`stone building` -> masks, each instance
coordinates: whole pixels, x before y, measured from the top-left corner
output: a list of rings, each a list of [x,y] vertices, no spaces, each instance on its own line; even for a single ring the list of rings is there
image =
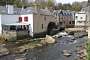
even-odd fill
[[[74,16],[75,16],[75,12],[67,10],[61,10],[54,12],[54,14],[59,22],[60,27],[69,28],[74,27],[75,23]]]
[[[90,38],[90,0],[88,0],[87,12],[87,21],[88,33],[88,38]]]

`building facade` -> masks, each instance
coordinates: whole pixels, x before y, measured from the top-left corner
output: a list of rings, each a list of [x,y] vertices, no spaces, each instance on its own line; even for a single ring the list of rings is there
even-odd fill
[[[88,37],[90,40],[90,0],[88,0],[88,4],[87,9],[88,7],[87,14],[87,20],[88,24],[87,22],[88,32]]]
[[[74,27],[75,23],[74,18],[75,14],[76,13],[71,11],[65,10],[67,11],[64,10],[60,10],[62,11],[57,11],[55,15],[57,19],[58,20],[60,25],[59,24],[60,27],[69,28]]]
[[[28,9],[27,10],[23,9],[26,10],[21,12],[23,13],[17,14],[7,14],[1,15],[0,21],[1,19],[1,25],[4,25],[0,28],[4,28],[3,29],[1,32],[3,31],[6,36],[5,30],[6,31],[8,31],[11,36],[12,35],[13,36],[13,35],[14,34],[14,37],[15,36],[19,35],[17,36],[23,36],[28,35],[32,37],[37,36],[45,36],[47,31],[49,31],[48,34],[54,26],[55,28],[57,23],[57,22],[54,16],[54,14],[53,16],[49,10],[45,10],[41,9],[37,11],[34,9],[35,10],[30,9],[32,10]],[[14,33],[13,34],[12,34],[11,33],[13,32],[11,30],[15,29],[13,30],[15,30],[15,34]]]
[[[83,11],[79,12],[78,11],[75,15],[75,27],[85,27],[86,25],[87,16],[85,12]]]

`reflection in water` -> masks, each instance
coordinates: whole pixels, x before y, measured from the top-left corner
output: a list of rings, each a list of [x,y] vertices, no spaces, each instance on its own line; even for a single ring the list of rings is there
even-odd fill
[[[0,60],[15,60],[15,55],[7,55],[9,56],[4,56],[0,57]]]
[[[29,50],[27,56],[26,54],[27,59],[36,60],[47,60],[48,52],[49,47],[52,47],[50,46],[45,46],[41,48],[37,48]]]
[[[35,60],[55,60],[59,58],[60,56],[59,49],[57,48],[60,48],[55,45],[48,45],[50,46],[45,46],[41,48],[36,48],[32,50],[30,50],[26,56],[28,59]]]

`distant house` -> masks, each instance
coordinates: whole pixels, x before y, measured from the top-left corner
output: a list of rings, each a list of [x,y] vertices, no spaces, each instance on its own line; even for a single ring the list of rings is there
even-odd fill
[[[86,25],[87,16],[85,12],[83,11],[79,12],[78,11],[75,15],[75,27],[85,27]]]
[[[74,18],[75,14],[76,13],[71,11],[65,10],[67,11],[63,10],[59,10],[61,11],[56,12],[56,14],[54,13],[57,18],[57,20],[58,20],[61,27],[63,27],[67,28],[74,27],[75,23]]]

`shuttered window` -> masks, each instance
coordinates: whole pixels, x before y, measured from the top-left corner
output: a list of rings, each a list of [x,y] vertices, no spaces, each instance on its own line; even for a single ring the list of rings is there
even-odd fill
[[[19,17],[19,22],[22,22],[22,17]]]
[[[28,17],[24,17],[24,21],[27,22],[28,22]]]

